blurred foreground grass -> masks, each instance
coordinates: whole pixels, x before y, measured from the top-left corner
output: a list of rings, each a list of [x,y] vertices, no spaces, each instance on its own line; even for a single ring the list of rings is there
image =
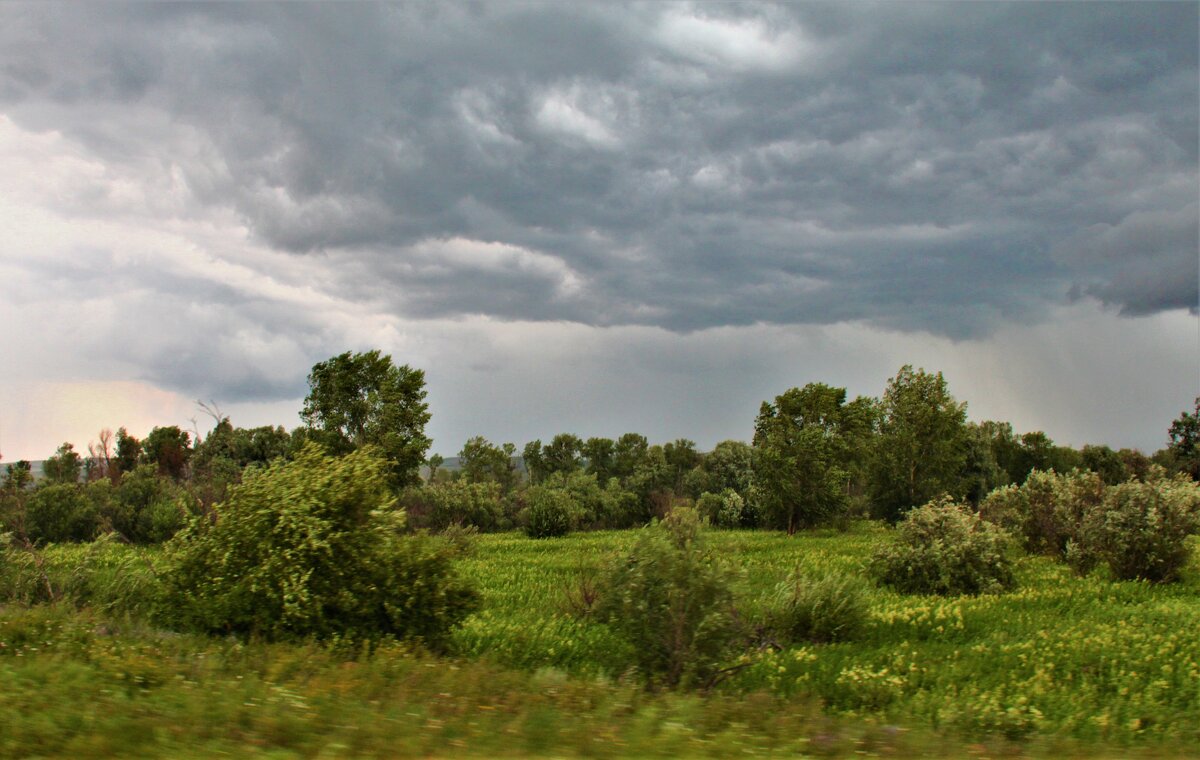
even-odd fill
[[[1181,585],[1116,584],[1097,574],[1083,579],[1041,557],[1020,560],[1020,589],[1008,595],[945,599],[872,591],[872,621],[863,639],[849,643],[762,651],[745,657],[743,669],[712,693],[647,693],[627,669],[629,654],[607,629],[569,614],[570,599],[605,560],[627,549],[634,537],[628,530],[537,541],[513,534],[483,536],[462,568],[484,591],[484,607],[456,635],[457,657],[440,659],[393,644],[368,655],[304,645],[245,643],[162,632],[145,624],[137,588],[154,577],[135,570],[154,554],[134,557],[127,547],[49,549],[47,570],[84,605],[0,606],[0,757],[261,755],[271,757],[529,757],[928,756],[951,757],[1190,757],[1200,753],[1200,584],[1194,563]],[[849,533],[819,532],[790,538],[770,533],[712,532],[708,540],[740,570],[739,606],[749,618],[794,566],[856,573],[885,530],[861,525]]]

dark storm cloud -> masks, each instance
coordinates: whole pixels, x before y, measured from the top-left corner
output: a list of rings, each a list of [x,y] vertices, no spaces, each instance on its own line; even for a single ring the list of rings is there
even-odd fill
[[[61,130],[111,162],[154,160],[180,170],[199,204],[233,208],[264,243],[302,256],[325,252],[346,264],[339,279],[344,294],[369,293],[408,317],[484,314],[504,319],[569,320],[595,325],[646,324],[682,331],[759,322],[790,324],[860,320],[886,327],[962,336],[985,334],[1003,321],[1034,321],[1072,294],[1092,296],[1131,315],[1196,305],[1197,5],[1187,3],[1079,4],[593,5],[423,3],[403,5],[5,5],[0,36],[0,107],[26,129]]]

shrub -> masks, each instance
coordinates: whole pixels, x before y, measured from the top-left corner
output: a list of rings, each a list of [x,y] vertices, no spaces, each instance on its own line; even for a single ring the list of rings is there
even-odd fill
[[[720,494],[706,493],[701,495],[696,505],[697,510],[712,525],[723,528],[733,528],[742,527],[746,518],[746,505],[742,497],[735,491],[731,489],[724,489]]]
[[[1065,557],[1068,544],[1077,541],[1083,516],[1103,500],[1106,487],[1101,477],[1094,472],[1075,470],[1064,476],[1051,471],[1035,471],[1030,473],[1022,486],[1007,486],[993,491],[980,503],[980,516],[1000,526],[1019,538],[1027,552]]]
[[[704,545],[699,517],[692,509],[680,508],[671,512],[663,521],[641,529],[632,551],[613,564],[601,578],[595,611],[598,618],[631,643],[639,670],[652,682],[670,686],[711,684],[719,675],[722,662],[731,653],[739,634],[733,613],[732,575]]]
[[[619,529],[626,528],[645,523],[646,516],[642,503],[637,494],[622,487],[618,479],[610,478],[603,492],[604,522],[596,527]]]
[[[821,643],[852,640],[866,627],[869,609],[866,583],[860,577],[835,573],[808,575],[797,569],[788,579],[776,587],[774,604],[770,616],[770,627],[789,643],[803,641]]]
[[[450,630],[477,606],[478,593],[456,577],[451,562],[454,551],[444,542],[426,536],[402,537],[403,514],[395,511],[388,483],[388,464],[367,447],[341,458],[331,458],[310,443],[290,462],[279,462],[247,474],[244,482],[232,488],[227,501],[215,507],[215,520],[200,517],[168,544],[164,574],[165,598],[162,614],[168,624],[207,632],[262,636],[267,639],[374,640],[388,636],[417,639],[434,648],[444,645]]]
[[[1093,507],[1082,516],[1078,540],[1070,547],[1068,558],[1079,570],[1086,570],[1099,563],[1107,564],[1115,578],[1126,580],[1140,579],[1161,582],[1175,581],[1191,555],[1186,538],[1200,528],[1200,486],[1185,476],[1167,480],[1160,471],[1147,482],[1131,481],[1109,488],[1102,504]]]
[[[618,479],[612,477],[602,486],[595,473],[578,471],[549,473],[535,489],[548,489],[566,493],[572,507],[570,529],[612,529],[629,527],[645,520],[638,495],[622,487]],[[539,492],[530,494],[535,500],[541,496]]]
[[[68,542],[78,542],[91,540],[97,532],[97,513],[81,487],[76,484],[50,484],[37,489],[30,495],[26,504],[25,527],[29,539],[38,544]]]
[[[451,526],[474,527],[484,531],[495,530],[503,525],[504,511],[498,484],[491,482],[472,483],[462,480],[427,485],[405,491],[403,502],[416,523],[415,527],[427,527],[432,530],[443,531]]]
[[[926,593],[947,595],[989,593],[1011,588],[1014,584],[1012,565],[1006,554],[1009,538],[1003,530],[981,519],[946,496],[913,510],[898,526],[895,540],[875,553],[870,564],[871,570],[877,579],[903,593]]]
[[[137,544],[159,543],[167,540],[186,525],[189,513],[187,495],[177,484],[158,473],[154,465],[142,465],[122,476],[120,483],[112,494],[103,498],[99,508],[101,517],[109,529],[114,530],[127,540]]]
[[[525,533],[532,538],[542,538],[563,536],[570,532],[576,525],[579,518],[579,510],[568,491],[558,488],[535,486],[528,489],[526,493],[526,508],[523,514]]]
[[[721,511],[724,505],[724,501],[720,495],[712,492],[704,492],[696,499],[695,508],[702,518],[712,525],[718,525],[718,519]]]

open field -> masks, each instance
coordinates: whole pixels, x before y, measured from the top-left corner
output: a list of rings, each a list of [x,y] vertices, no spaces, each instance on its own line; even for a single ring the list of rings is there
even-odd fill
[[[483,608],[454,636],[458,656],[443,660],[389,646],[369,657],[308,646],[256,644],[164,633],[119,613],[134,606],[137,573],[115,572],[91,589],[93,609],[4,607],[0,615],[0,756],[261,754],[273,757],[495,755],[612,756],[725,756],[736,754],[888,755],[1187,756],[1200,744],[1200,574],[1194,560],[1181,584],[1112,583],[1098,574],[1083,579],[1047,559],[1025,558],[1019,562],[1019,589],[1008,595],[944,599],[872,591],[870,626],[857,642],[760,652],[710,694],[645,692],[627,671],[628,651],[605,627],[572,617],[567,598],[589,572],[630,545],[635,535],[630,531],[583,534],[538,542],[516,534],[483,535],[462,569],[484,592]],[[862,525],[849,533],[818,532],[789,539],[773,532],[711,532],[708,540],[740,571],[739,605],[748,618],[795,565],[856,572],[886,530]],[[50,549],[51,574],[62,579],[91,551],[91,574],[142,563],[128,547]]]

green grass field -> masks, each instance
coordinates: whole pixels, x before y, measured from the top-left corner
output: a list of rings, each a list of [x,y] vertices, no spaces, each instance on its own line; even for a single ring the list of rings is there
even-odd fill
[[[0,607],[0,756],[207,756],[219,752],[277,757],[402,756],[713,756],[777,754],[824,756],[1194,756],[1200,746],[1200,573],[1194,561],[1181,584],[1158,586],[1080,577],[1042,557],[1019,560],[1019,590],[1006,595],[943,599],[872,591],[871,622],[864,636],[851,643],[769,650],[746,656],[741,670],[711,693],[647,693],[628,670],[629,652],[605,627],[572,616],[570,599],[593,570],[632,544],[635,535],[627,530],[536,541],[517,534],[483,535],[461,569],[483,589],[483,607],[455,636],[457,656],[441,659],[391,646],[368,656],[301,645],[244,643],[161,632],[118,613],[135,606],[139,559],[126,547],[66,547],[49,550],[50,573],[65,586],[87,555],[90,573],[107,574],[104,588],[93,587],[90,609]],[[795,566],[857,572],[886,530],[862,524],[849,533],[817,532],[792,538],[765,532],[710,532],[708,541],[739,573],[738,606],[750,617]]]

